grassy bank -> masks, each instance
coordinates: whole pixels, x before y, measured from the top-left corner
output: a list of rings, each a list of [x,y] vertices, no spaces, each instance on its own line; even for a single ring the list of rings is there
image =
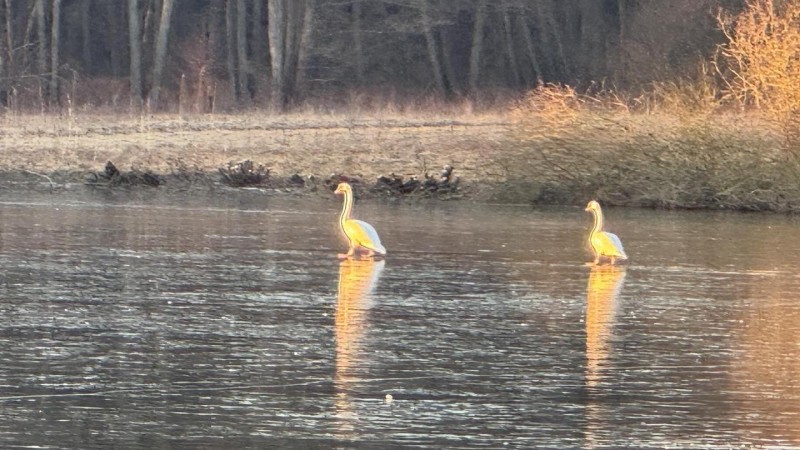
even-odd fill
[[[800,171],[797,155],[787,144],[786,138],[777,126],[754,117],[742,115],[689,115],[683,116],[656,114],[643,115],[605,111],[576,114],[556,123],[552,121],[524,121],[515,131],[515,140],[519,146],[509,164],[509,179],[534,180],[538,193],[534,201],[553,203],[579,203],[588,198],[597,198],[609,204],[671,208],[696,208],[793,211],[800,209],[800,187],[797,182]]]
[[[7,177],[41,182],[44,175],[55,183],[84,180],[88,173],[101,171],[108,160],[122,170],[152,171],[173,179],[203,179],[211,183],[219,179],[218,169],[248,159],[269,169],[270,177],[283,178],[297,174],[305,178],[324,179],[338,173],[371,182],[379,176],[393,174],[407,178],[437,175],[444,164],[453,164],[463,198],[481,201],[524,203],[581,204],[594,197],[608,204],[654,207],[795,211],[800,209],[800,189],[797,185],[800,165],[785,136],[786,130],[751,116],[714,114],[636,114],[615,108],[582,108],[553,104],[544,109],[526,107],[491,113],[423,114],[419,113],[346,115],[326,114],[206,116],[183,118],[172,116],[143,117],[78,115],[70,117],[44,116],[4,116],[0,133],[0,169]]]

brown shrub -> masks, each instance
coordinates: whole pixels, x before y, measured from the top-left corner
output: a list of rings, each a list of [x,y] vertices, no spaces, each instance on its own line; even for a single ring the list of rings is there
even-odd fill
[[[800,60],[798,56],[800,49],[800,0],[747,0],[745,10],[736,16],[720,12],[718,16],[718,22],[728,41],[719,47],[720,57],[716,61],[719,72],[724,83],[726,96],[746,108],[751,107],[780,118],[794,113],[800,106]]]

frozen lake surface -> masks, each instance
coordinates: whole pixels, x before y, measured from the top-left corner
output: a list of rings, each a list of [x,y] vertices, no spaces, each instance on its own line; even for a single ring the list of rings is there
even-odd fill
[[[357,201],[354,215],[375,225],[390,254],[384,261],[338,261],[335,254],[346,250],[335,229],[340,200],[268,195],[254,191],[183,195],[146,191],[18,196],[0,192],[0,362],[0,446],[54,448],[380,448],[690,447],[751,445],[800,446],[800,224],[796,218],[775,215],[606,209],[608,228],[621,236],[632,262],[625,268],[591,268],[584,242],[592,217],[580,208],[534,208],[460,203],[403,204]]]

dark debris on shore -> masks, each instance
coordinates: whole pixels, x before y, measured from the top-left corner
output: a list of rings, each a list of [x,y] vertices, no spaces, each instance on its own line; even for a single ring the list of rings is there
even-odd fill
[[[89,173],[84,183],[93,187],[104,187],[109,188],[142,186],[157,187],[167,184],[176,184],[180,186],[203,184],[211,185],[218,184],[234,188],[256,188],[314,192],[321,188],[333,192],[340,182],[349,182],[357,196],[400,198],[433,198],[445,200],[464,198],[464,194],[460,186],[460,178],[454,175],[454,166],[446,165],[438,175],[425,174],[421,179],[414,176],[406,178],[393,173],[379,177],[373,182],[365,181],[363,177],[340,174],[334,174],[322,180],[312,175],[304,177],[297,173],[287,177],[274,177],[269,167],[246,160],[238,163],[231,162],[226,167],[217,169],[218,176],[214,178],[214,172],[206,172],[177,163],[171,174],[161,175],[152,172],[135,169],[125,172],[119,170],[113,162],[108,161],[102,171]]]
[[[221,182],[232,187],[253,187],[266,185],[270,180],[270,169],[266,168],[260,164],[257,166],[251,160],[246,160],[235,164],[231,162],[226,168],[220,168],[218,172],[222,175]]]
[[[142,171],[135,169],[126,172],[122,172],[109,160],[102,172],[93,172],[87,178],[86,183],[93,186],[111,187],[120,186],[147,186],[156,187],[162,185],[165,181],[163,177],[150,171]]]
[[[360,195],[366,193],[377,196],[398,197],[436,197],[442,199],[449,199],[460,198],[461,193],[459,189],[459,178],[453,175],[454,168],[450,165],[445,165],[439,177],[431,176],[426,174],[422,180],[412,176],[407,179],[393,173],[380,176],[371,186],[363,182],[360,178],[338,174],[331,175],[323,183],[328,190],[334,191],[339,183],[347,182],[352,185],[355,193]]]

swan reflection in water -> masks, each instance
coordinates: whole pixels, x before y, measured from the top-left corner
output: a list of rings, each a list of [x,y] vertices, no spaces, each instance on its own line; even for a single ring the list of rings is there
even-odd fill
[[[340,431],[346,434],[356,433],[357,414],[353,407],[352,400],[354,386],[360,379],[358,373],[363,364],[362,339],[368,324],[367,314],[372,305],[372,293],[379,279],[384,266],[384,260],[363,259],[347,259],[340,262],[337,305],[335,321],[336,352],[334,382],[336,393],[335,405]]]
[[[585,381],[588,397],[586,408],[586,442],[588,448],[598,445],[596,431],[606,429],[600,421],[602,420],[603,382],[610,352],[609,340],[612,335],[615,318],[618,307],[618,298],[623,286],[626,273],[624,267],[610,265],[592,266],[587,288],[586,325],[586,370]]]

